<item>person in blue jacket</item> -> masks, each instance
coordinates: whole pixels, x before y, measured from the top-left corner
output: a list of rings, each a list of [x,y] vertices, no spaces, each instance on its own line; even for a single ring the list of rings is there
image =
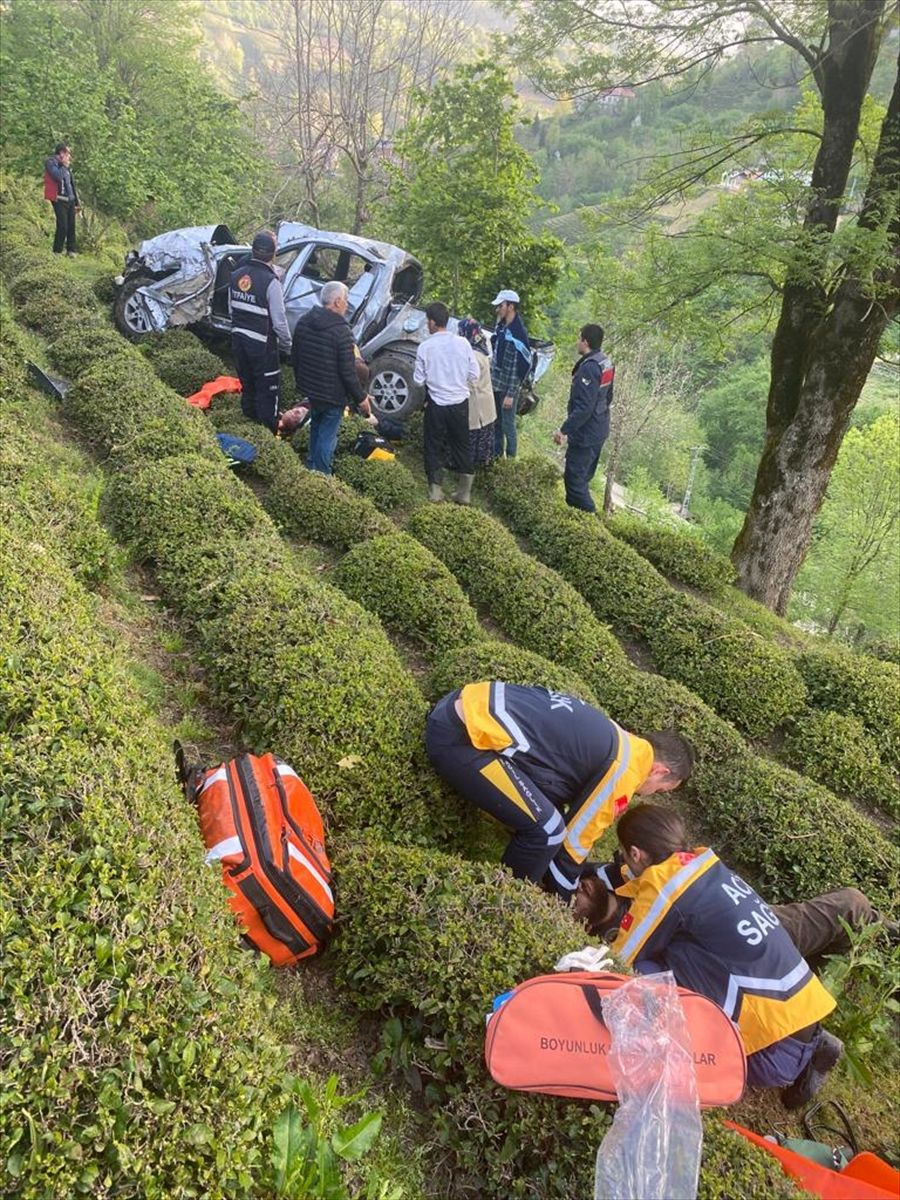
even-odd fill
[[[625,870],[610,865],[597,871],[599,878],[614,887],[620,920],[611,951],[621,962],[642,974],[671,970],[678,984],[712,999],[739,1028],[747,1053],[748,1083],[755,1087],[783,1087],[782,1101],[789,1109],[801,1106],[817,1092],[843,1052],[843,1044],[819,1025],[836,1004],[807,963],[788,931],[780,909],[769,905],[709,848],[691,846],[680,818],[673,809],[647,802],[624,813],[616,828]],[[573,915],[584,920],[587,889],[575,901]]]
[[[506,456],[513,459],[517,452],[517,435],[516,420],[519,392],[532,367],[532,354],[527,332],[519,311],[520,295],[512,289],[502,289],[492,302],[496,311],[497,321],[492,340],[491,382],[494,394],[496,414],[494,457],[503,457],[505,441]]]
[[[564,479],[567,504],[591,513],[596,510],[589,486],[596,471],[601,451],[609,433],[610,420],[609,411],[613,399],[614,365],[601,350],[605,332],[598,324],[587,324],[581,329],[577,349],[580,356],[573,369],[566,421],[553,436],[557,445],[567,444]]]

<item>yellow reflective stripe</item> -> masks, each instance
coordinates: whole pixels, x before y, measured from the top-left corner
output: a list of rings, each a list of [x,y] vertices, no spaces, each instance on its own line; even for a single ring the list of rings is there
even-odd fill
[[[512,745],[513,739],[491,712],[491,690],[493,685],[489,682],[465,685],[460,696],[462,702],[463,718],[472,745],[478,749],[501,751]]]
[[[661,864],[646,869],[637,879],[635,899],[629,911],[633,919],[627,930],[620,930],[613,944],[612,953],[625,963],[630,965],[651,936],[665,918],[677,900],[705,873],[720,861],[710,849],[682,866],[674,855]]]
[[[805,986],[792,997],[785,999],[770,995],[762,996],[745,991],[742,996],[737,1022],[747,1054],[754,1053],[823,1019],[835,1008],[836,1002],[814,974]]]
[[[518,791],[499,760],[495,760],[480,769],[480,773],[496,788],[505,796],[512,801],[528,816],[534,821],[534,814]]]

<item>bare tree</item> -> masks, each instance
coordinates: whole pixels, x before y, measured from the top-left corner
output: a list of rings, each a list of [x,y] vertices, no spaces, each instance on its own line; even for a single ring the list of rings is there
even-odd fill
[[[622,366],[617,368],[613,403],[610,410],[610,429],[603,504],[604,515],[609,515],[613,509],[613,492],[619,466],[628,449],[652,422],[657,426],[658,440],[664,440],[668,414],[684,409],[688,390],[688,377],[680,364],[677,352],[663,355],[644,340],[635,339],[631,344],[625,343],[620,350]]]
[[[320,224],[322,182],[343,162],[349,167],[352,184],[353,232],[360,232],[367,221],[372,200],[377,199],[381,162],[391,154],[391,138],[409,120],[415,89],[429,89],[441,73],[458,59],[468,36],[466,22],[472,0],[277,0],[278,24],[284,59],[271,64],[268,76],[262,82],[263,98],[274,108],[276,129],[290,148],[296,173],[302,184],[303,206],[313,223]]]

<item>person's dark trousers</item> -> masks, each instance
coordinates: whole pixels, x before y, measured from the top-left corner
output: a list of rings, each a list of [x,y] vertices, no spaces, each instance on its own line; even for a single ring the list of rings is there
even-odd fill
[[[310,435],[309,448],[306,465],[309,469],[328,475],[332,474],[333,460],[343,413],[342,409],[333,405],[312,406],[310,414]]]
[[[64,248],[71,253],[76,253],[76,215],[74,202],[63,200],[56,200],[52,202],[56,221],[56,226],[53,247],[53,253],[61,253]]]
[[[503,457],[504,441],[506,446],[506,456],[510,458],[516,457],[517,451],[517,430],[516,423],[517,403],[508,408],[503,408],[503,402],[504,396],[495,391],[494,393],[496,414],[495,433],[494,439],[495,457]]]
[[[845,888],[804,901],[771,907],[802,956],[807,959],[827,954],[842,953],[849,949],[850,942],[842,922],[857,930],[879,921],[880,917],[864,893],[855,888]]]
[[[583,445],[569,442],[566,453],[564,477],[566,501],[569,506],[593,513],[596,509],[590,490],[590,483],[596,471],[603,443]]]
[[[514,833],[501,860],[516,876],[539,884],[566,833],[565,822],[554,804],[527,775],[505,756],[473,747],[463,723],[453,707],[460,693],[454,692],[440,700],[428,717],[425,740],[427,754],[436,771],[467,801],[493,817]]]
[[[474,475],[474,464],[468,425],[468,398],[454,405],[437,405],[427,397],[424,418],[424,456],[426,475],[429,484],[441,482],[444,461],[449,463],[451,469],[461,474]]]
[[[249,419],[267,427],[274,433],[278,422],[280,395],[280,365],[277,348],[254,344],[248,339],[235,334],[232,339],[232,349],[236,370],[241,383],[241,405],[243,414]]]

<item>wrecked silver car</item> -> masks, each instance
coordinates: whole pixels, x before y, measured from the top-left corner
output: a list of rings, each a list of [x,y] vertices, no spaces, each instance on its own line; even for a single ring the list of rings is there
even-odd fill
[[[298,222],[283,222],[277,227],[275,264],[282,276],[289,329],[317,302],[322,284],[332,280],[343,282],[349,290],[347,316],[362,355],[371,367],[370,391],[380,412],[403,419],[422,404],[422,390],[412,381],[416,349],[428,332],[423,310],[416,306],[423,289],[423,268],[409,252],[388,244],[347,234],[322,231]],[[224,334],[230,332],[229,276],[250,254],[250,246],[238,244],[227,225],[177,229],[144,241],[127,256],[124,273],[118,277],[114,314],[119,330],[132,339],[171,328],[194,325]],[[530,386],[542,376],[553,356],[552,344],[533,341],[533,366],[520,400],[520,412],[530,411],[538,400]]]

